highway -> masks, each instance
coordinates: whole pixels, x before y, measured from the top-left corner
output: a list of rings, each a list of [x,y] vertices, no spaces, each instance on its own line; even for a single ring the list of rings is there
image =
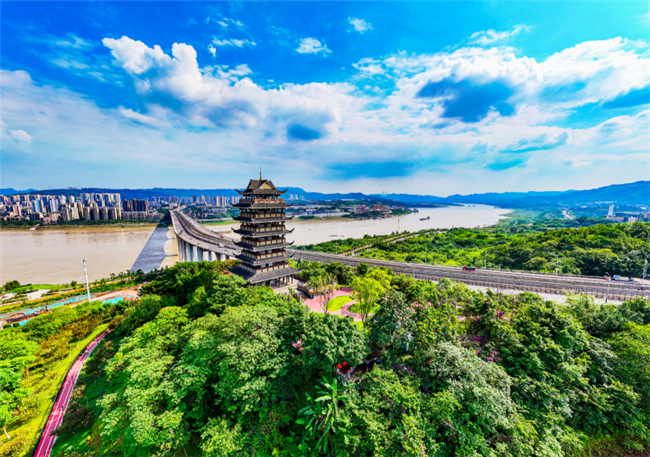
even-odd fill
[[[294,259],[301,259],[326,263],[337,262],[353,267],[357,266],[361,263],[366,263],[371,266],[391,268],[395,273],[407,274],[421,280],[432,280],[436,281],[445,278],[471,285],[491,287],[494,291],[506,289],[555,294],[562,294],[566,292],[586,294],[601,298],[609,297],[609,299],[621,301],[638,296],[650,298],[650,285],[638,282],[616,281],[606,281],[601,277],[593,277],[561,274],[557,275],[550,274],[476,269],[476,271],[464,271],[459,267],[449,267],[377,260],[369,258],[362,258],[306,251],[295,249],[288,249],[287,253]]]
[[[78,356],[74,363],[67,373],[63,383],[39,441],[36,447],[36,452],[32,455],[35,457],[49,457],[56,438],[57,437],[51,433],[58,428],[61,424],[80,372],[83,366],[91,353],[102,340],[106,336],[107,332],[103,332],[90,343],[86,347],[80,356]]]
[[[179,210],[175,210],[170,212],[176,237],[192,246],[196,246],[206,251],[209,251],[224,255],[229,258],[233,258],[240,253],[240,249],[236,246],[232,240],[209,230]]]
[[[459,267],[449,267],[406,263],[321,253],[296,249],[287,249],[287,254],[294,259],[301,259],[326,263],[337,262],[354,267],[364,262],[372,266],[391,268],[395,273],[406,274],[422,280],[436,281],[445,278],[470,285],[488,287],[494,290],[514,290],[563,295],[565,292],[586,294],[601,298],[622,301],[639,296],[650,298],[650,284],[643,284],[639,281],[607,281],[602,277],[594,277],[577,275],[534,273],[528,272],[479,269],[472,271],[464,271]],[[224,253],[231,257],[235,257],[239,250],[231,239],[215,234],[178,210],[172,212],[172,218],[176,235],[186,242],[205,250]]]

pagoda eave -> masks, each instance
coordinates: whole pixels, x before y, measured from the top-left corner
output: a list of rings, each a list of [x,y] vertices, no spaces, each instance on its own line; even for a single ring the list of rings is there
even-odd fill
[[[236,267],[231,270],[230,271],[246,280],[250,285],[268,282],[273,280],[295,275],[302,271],[289,266],[285,266],[282,268],[259,272],[251,272],[241,267]]]

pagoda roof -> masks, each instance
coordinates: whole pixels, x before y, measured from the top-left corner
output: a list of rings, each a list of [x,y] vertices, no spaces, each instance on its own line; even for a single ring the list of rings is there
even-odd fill
[[[289,266],[286,267],[274,270],[270,270],[254,273],[240,267],[236,267],[231,270],[231,272],[245,279],[250,284],[257,284],[272,280],[294,275],[301,271]]]
[[[260,237],[265,237],[283,235],[293,233],[294,229],[289,230],[283,227],[282,226],[282,230],[259,232],[254,232],[246,230],[241,229],[235,229],[232,231],[243,236],[255,238]]]
[[[290,203],[290,204],[282,202],[283,203],[253,203],[253,204],[239,201],[241,202],[231,205],[234,207],[241,208],[264,209],[284,209],[290,207],[294,205],[294,203]]]
[[[243,263],[254,266],[267,264],[271,264],[284,262],[291,258],[285,252],[284,255],[273,257],[261,259],[254,259],[249,257],[241,254],[234,256]]]
[[[242,191],[238,190],[236,191],[241,195],[265,195],[278,196],[286,193],[288,189],[282,191],[277,189],[274,185],[271,180],[266,180],[262,179],[258,180],[251,179],[246,189]]]
[[[291,242],[286,241],[281,243],[269,244],[256,246],[249,244],[244,241],[236,242],[235,241],[235,245],[245,250],[255,252],[261,252],[269,250],[278,249],[283,249],[291,246],[295,243],[293,241]]]
[[[293,215],[290,216],[284,215],[281,217],[250,217],[242,216],[240,212],[240,216],[233,217],[234,220],[241,222],[254,223],[254,224],[261,223],[276,223],[289,221],[293,219]]]

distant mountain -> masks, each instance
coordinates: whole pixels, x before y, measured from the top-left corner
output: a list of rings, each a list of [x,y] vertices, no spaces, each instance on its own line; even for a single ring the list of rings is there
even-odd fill
[[[443,199],[443,201],[448,202],[462,203],[483,204],[495,205],[497,202],[510,201],[524,198],[537,197],[552,197],[563,194],[570,191],[560,192],[562,191],[548,191],[546,192],[528,192],[524,193],[520,192],[490,193],[480,194],[460,195],[456,194]]]
[[[639,205],[650,206],[650,181],[639,181],[633,183],[614,185],[587,190],[573,191],[564,192],[556,195],[533,196],[513,199],[504,199],[499,202],[499,206],[511,208],[532,208],[564,205],[565,206],[572,206],[593,205],[595,204],[604,205],[612,203],[619,205],[634,206]]]
[[[36,190],[37,189],[17,190],[16,190],[12,188],[0,188],[0,195],[4,195],[6,196],[20,194],[24,194],[29,193]]]
[[[360,200],[381,199],[390,200],[412,205],[432,203],[445,204],[483,204],[508,208],[542,208],[562,206],[603,205],[614,203],[619,206],[650,205],[650,181],[641,181],[633,183],[614,185],[588,190],[533,192],[515,192],[455,195],[447,197],[407,194],[375,194],[367,195],[359,192],[349,193],[330,193],[308,192],[301,188],[289,187],[285,195],[297,196],[306,200],[318,201],[348,199]],[[122,199],[147,198],[165,196],[190,197],[194,195],[215,196],[234,196],[238,195],[235,189],[230,188],[212,189],[182,189],[172,188],[126,189],[90,188],[74,189],[51,189],[39,191],[32,189],[25,191],[19,191],[9,188],[0,190],[3,195],[12,195],[18,193],[36,193],[58,195],[78,195],[82,193],[121,193]]]

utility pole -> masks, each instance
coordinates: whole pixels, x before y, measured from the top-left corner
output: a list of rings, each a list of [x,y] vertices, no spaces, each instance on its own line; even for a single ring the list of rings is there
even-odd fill
[[[427,263],[427,250],[425,246],[425,266]]]
[[[86,283],[86,287],[87,293],[88,302],[92,301],[91,300],[89,289],[89,285],[87,269],[87,263],[86,258],[84,253],[83,259],[84,271]]]
[[[611,277],[607,271],[606,274],[606,275],[608,279],[608,283],[606,299],[605,304],[609,303],[608,302],[609,292],[610,291]]]
[[[558,275],[559,261],[559,257],[560,256],[556,255],[556,266],[555,273],[556,277]]]

